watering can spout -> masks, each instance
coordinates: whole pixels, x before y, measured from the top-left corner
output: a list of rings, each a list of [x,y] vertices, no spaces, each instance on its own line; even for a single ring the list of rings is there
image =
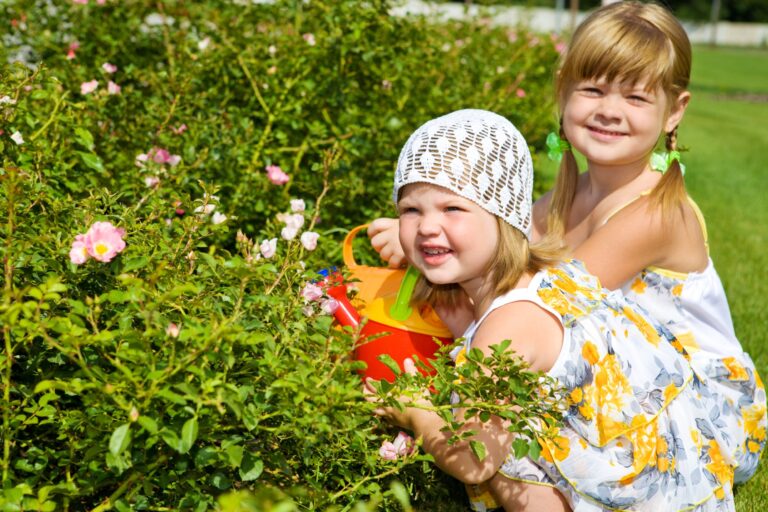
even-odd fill
[[[343,326],[348,326],[357,329],[360,324],[360,315],[347,297],[347,287],[340,272],[334,267],[319,270],[318,273],[323,276],[324,290],[326,294],[336,300],[338,307],[333,314],[337,321]]]
[[[409,266],[403,278],[394,303],[390,309],[389,313],[392,318],[401,322],[405,322],[409,317],[413,313],[409,303],[420,274],[414,267]]]

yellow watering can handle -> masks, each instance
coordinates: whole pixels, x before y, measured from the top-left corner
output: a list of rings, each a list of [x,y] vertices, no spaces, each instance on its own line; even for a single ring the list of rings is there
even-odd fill
[[[369,224],[363,224],[352,229],[346,236],[343,243],[343,259],[346,266],[350,269],[355,269],[353,268],[359,267],[354,258],[353,251],[353,247],[352,243],[356,234],[360,231],[367,228]]]

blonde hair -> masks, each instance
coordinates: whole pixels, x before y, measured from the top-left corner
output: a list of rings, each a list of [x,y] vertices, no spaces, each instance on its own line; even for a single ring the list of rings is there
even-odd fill
[[[559,243],[555,244],[546,239],[534,244],[530,244],[525,234],[497,216],[498,242],[495,253],[495,257],[490,261],[486,269],[487,274],[492,283],[491,293],[496,297],[505,293],[513,288],[525,272],[535,273],[562,261],[563,251]],[[461,296],[464,292],[458,284],[435,285],[431,283],[422,275],[417,283],[411,300],[413,304],[427,303],[433,306],[437,305],[453,307],[458,304]]]
[[[555,80],[555,90],[561,117],[568,96],[574,84],[584,80],[603,79],[607,81],[635,84],[644,79],[647,90],[659,88],[666,94],[668,109],[675,105],[681,93],[687,90],[690,78],[692,54],[690,42],[678,20],[665,8],[656,4],[627,1],[608,5],[595,11],[581,23],[574,33],[568,49],[561,59]],[[578,176],[578,166],[571,150],[564,155],[554,189],[547,220],[547,235],[562,239],[575,195]],[[653,204],[660,205],[663,213],[674,207],[682,205],[687,198],[680,164],[675,161],[650,193]],[[666,151],[676,150],[677,126],[665,136]],[[566,138],[561,125],[560,136]]]

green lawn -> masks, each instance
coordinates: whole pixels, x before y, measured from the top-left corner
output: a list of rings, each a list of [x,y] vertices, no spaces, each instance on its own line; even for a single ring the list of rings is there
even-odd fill
[[[768,177],[766,170],[768,159],[768,51],[696,47],[694,51],[694,66],[691,87],[693,97],[680,131],[680,144],[691,149],[683,156],[688,169],[686,180],[691,196],[698,202],[706,217],[710,236],[711,254],[726,289],[737,334],[746,350],[751,354],[762,377],[768,379],[768,308],[765,304],[768,293]],[[768,463],[764,460],[757,474],[751,481],[737,489],[737,511],[768,511]]]

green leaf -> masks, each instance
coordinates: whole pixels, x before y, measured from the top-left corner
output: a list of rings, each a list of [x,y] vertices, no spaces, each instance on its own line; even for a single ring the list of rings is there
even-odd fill
[[[263,461],[257,458],[248,452],[245,452],[239,470],[239,475],[243,481],[249,481],[256,480],[262,474],[264,466]]]
[[[518,437],[513,441],[512,446],[515,457],[519,459],[524,457],[528,454],[529,450],[529,442],[525,438]]]
[[[158,427],[156,421],[152,418],[148,416],[140,415],[137,421],[147,431],[152,434],[156,434],[158,431]]]
[[[410,502],[410,497],[408,491],[402,483],[398,481],[393,481],[390,485],[390,489],[392,493],[404,511],[407,512],[413,510],[412,506]]]
[[[181,453],[180,441],[177,434],[173,430],[167,429],[163,429],[160,434],[165,443],[174,450]]]
[[[77,151],[76,153],[78,154],[85,165],[90,168],[100,173],[106,171],[101,160],[98,156],[92,153],[88,153]]]
[[[75,140],[86,149],[89,151],[92,151],[94,147],[94,140],[92,134],[87,130],[81,127],[79,127],[74,130]]]
[[[122,271],[125,272],[129,272],[141,268],[145,267],[149,261],[149,257],[145,256],[141,256],[136,258],[132,258],[125,261]]]
[[[378,360],[384,364],[396,375],[400,375],[402,372],[399,366],[391,356],[387,354],[383,354],[378,356]]]
[[[110,439],[109,445],[109,449],[112,454],[116,456],[123,452],[129,445],[131,441],[130,423],[125,423],[117,428],[113,433]]]
[[[483,442],[475,440],[470,440],[470,447],[473,453],[479,461],[483,461],[487,454],[487,450],[485,445]]]
[[[201,468],[211,464],[217,460],[217,451],[211,447],[207,446],[196,451],[195,457],[195,465]]]
[[[534,439],[530,441],[529,446],[528,455],[534,460],[539,458],[541,453],[541,446],[537,440]]]
[[[168,389],[161,389],[156,395],[164,398],[169,401],[178,405],[185,405],[186,401],[183,396],[179,395]]]
[[[241,467],[244,450],[242,446],[238,445],[230,445],[232,446],[227,446],[225,450],[230,464],[233,468]]]
[[[197,417],[192,417],[184,423],[182,430],[182,434],[180,442],[180,453],[187,453],[195,443],[198,435],[198,422]]]

